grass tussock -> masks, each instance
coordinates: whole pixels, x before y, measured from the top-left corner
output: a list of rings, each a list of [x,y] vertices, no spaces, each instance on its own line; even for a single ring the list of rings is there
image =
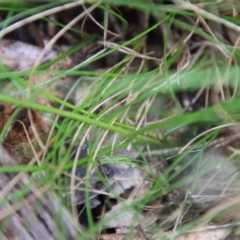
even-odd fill
[[[1,236],[7,238],[16,237],[22,231],[22,240],[31,235],[36,238],[71,239],[198,239],[220,239],[237,237],[239,198],[239,112],[238,68],[240,39],[239,14],[239,1],[136,1],[99,1],[71,1],[24,1],[2,2],[0,8],[0,82],[2,90],[0,94],[0,139],[2,147],[0,159],[0,187],[1,191],[0,206]],[[9,230],[16,225],[16,235]]]

